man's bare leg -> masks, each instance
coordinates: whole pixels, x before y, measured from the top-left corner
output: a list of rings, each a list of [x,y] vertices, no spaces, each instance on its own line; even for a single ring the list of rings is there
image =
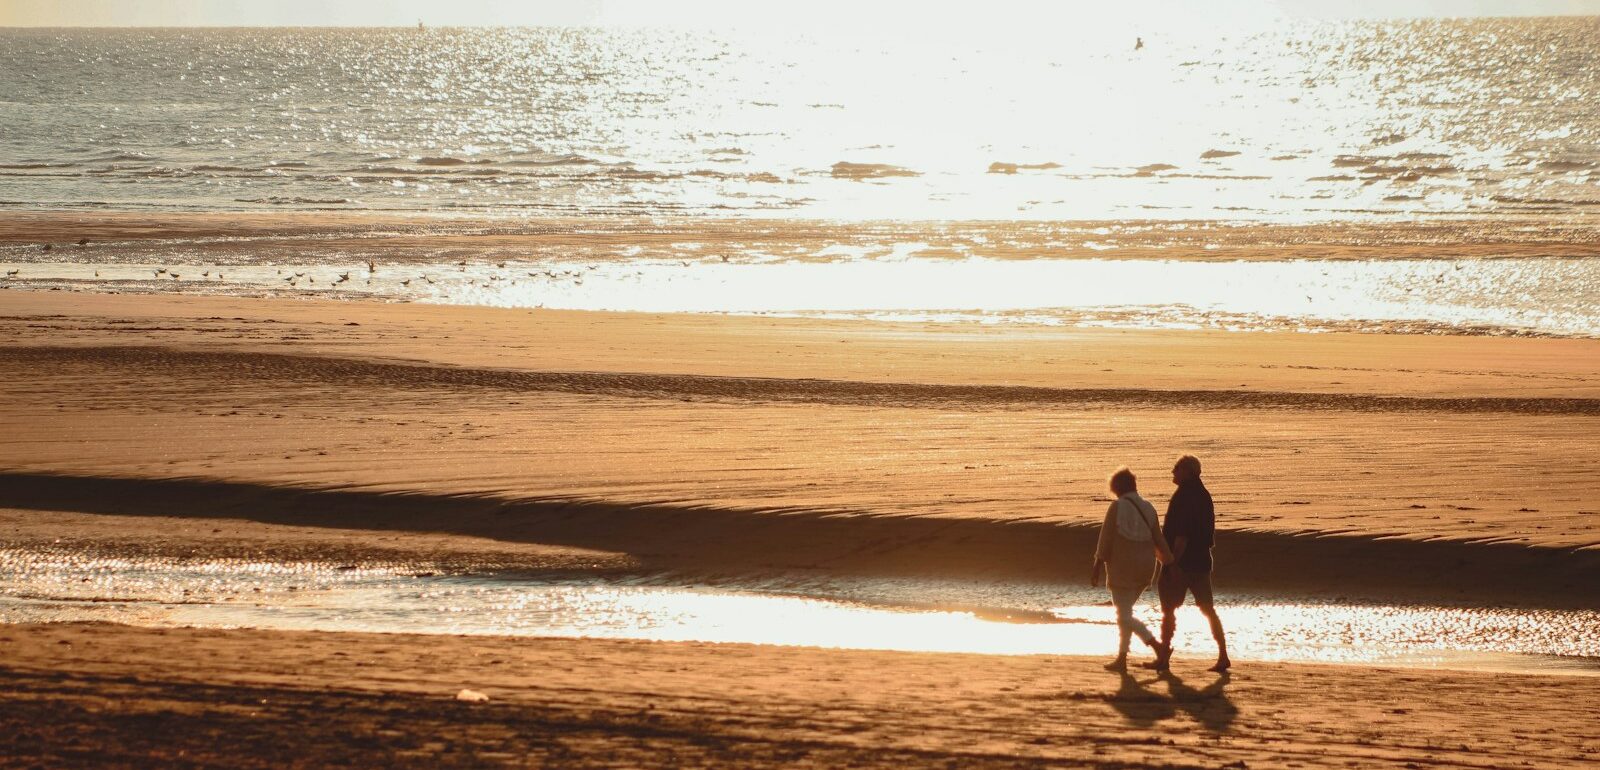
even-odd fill
[[[1218,661],[1207,670],[1220,673],[1225,672],[1232,666],[1227,651],[1223,625],[1214,606],[1213,593],[1209,574],[1193,576],[1189,583],[1189,589],[1193,592],[1196,605],[1207,619],[1218,650]]]

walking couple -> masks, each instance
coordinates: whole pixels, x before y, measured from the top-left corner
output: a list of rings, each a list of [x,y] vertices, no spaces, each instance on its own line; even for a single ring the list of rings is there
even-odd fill
[[[1223,627],[1214,607],[1211,577],[1215,522],[1213,500],[1200,478],[1200,460],[1185,454],[1175,462],[1171,476],[1177,488],[1169,502],[1164,524],[1158,527],[1156,509],[1138,493],[1136,476],[1124,466],[1109,477],[1110,491],[1116,496],[1105,515],[1091,572],[1091,586],[1107,583],[1116,609],[1119,637],[1118,657],[1105,667],[1113,671],[1126,671],[1131,635],[1136,635],[1155,651],[1156,659],[1144,666],[1160,671],[1169,669],[1176,611],[1192,592],[1195,603],[1208,620],[1218,649],[1218,660],[1209,670],[1222,673],[1230,667]],[[1134,604],[1150,584],[1159,566],[1157,587],[1163,615],[1160,641],[1133,613]]]

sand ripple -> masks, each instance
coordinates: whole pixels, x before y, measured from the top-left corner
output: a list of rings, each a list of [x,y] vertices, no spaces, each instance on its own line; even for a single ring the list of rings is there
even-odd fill
[[[1268,391],[1113,388],[1058,388],[1030,386],[940,384],[647,373],[532,371],[442,366],[288,354],[189,351],[155,347],[23,347],[5,351],[4,358],[40,365],[86,363],[180,371],[225,379],[315,381],[356,387],[469,388],[675,400],[810,403],[833,405],[953,409],[1013,409],[1100,406],[1164,408],[1338,410],[1343,411],[1421,413],[1502,413],[1555,415],[1600,415],[1600,399],[1521,397],[1412,397],[1365,394]]]

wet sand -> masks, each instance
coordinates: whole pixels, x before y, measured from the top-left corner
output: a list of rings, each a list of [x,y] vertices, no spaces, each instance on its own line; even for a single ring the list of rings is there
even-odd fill
[[[1600,679],[1271,664],[1251,664],[1225,679],[1181,663],[1167,679],[1145,672],[1122,678],[1083,658],[924,654],[684,643],[132,628],[110,624],[0,627],[7,654],[0,666],[0,722],[9,737],[3,764],[172,764],[202,766],[476,766],[506,764],[570,767],[1032,767],[1068,764],[1110,767],[1335,767],[1566,768],[1600,760],[1592,719]],[[463,688],[487,694],[487,703],[454,700]],[[172,666],[174,650],[182,650],[184,666]]]

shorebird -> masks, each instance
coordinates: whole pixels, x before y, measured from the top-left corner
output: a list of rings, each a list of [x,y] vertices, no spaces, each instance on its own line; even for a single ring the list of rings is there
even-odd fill
[[[334,282],[335,284],[342,283],[348,281],[350,277],[348,272],[346,273],[340,274],[339,278]]]
[[[400,282],[400,285],[405,286],[409,286],[410,283],[412,279],[408,278]]]
[[[49,243],[43,245],[42,250],[47,252],[52,250],[53,246]]]
[[[15,277],[20,273],[20,269],[12,269],[14,270],[7,271],[6,274],[7,277]]]
[[[366,263],[368,268],[369,273],[375,273],[375,262],[369,259]]]
[[[175,273],[169,273],[170,277],[175,280],[179,279],[181,278],[180,274],[178,274],[174,272]]]
[[[78,239],[80,240],[77,243],[78,246],[85,246],[90,243],[90,239],[86,237]]]
[[[158,275],[163,274],[167,272],[167,267],[156,268],[155,273]]]

